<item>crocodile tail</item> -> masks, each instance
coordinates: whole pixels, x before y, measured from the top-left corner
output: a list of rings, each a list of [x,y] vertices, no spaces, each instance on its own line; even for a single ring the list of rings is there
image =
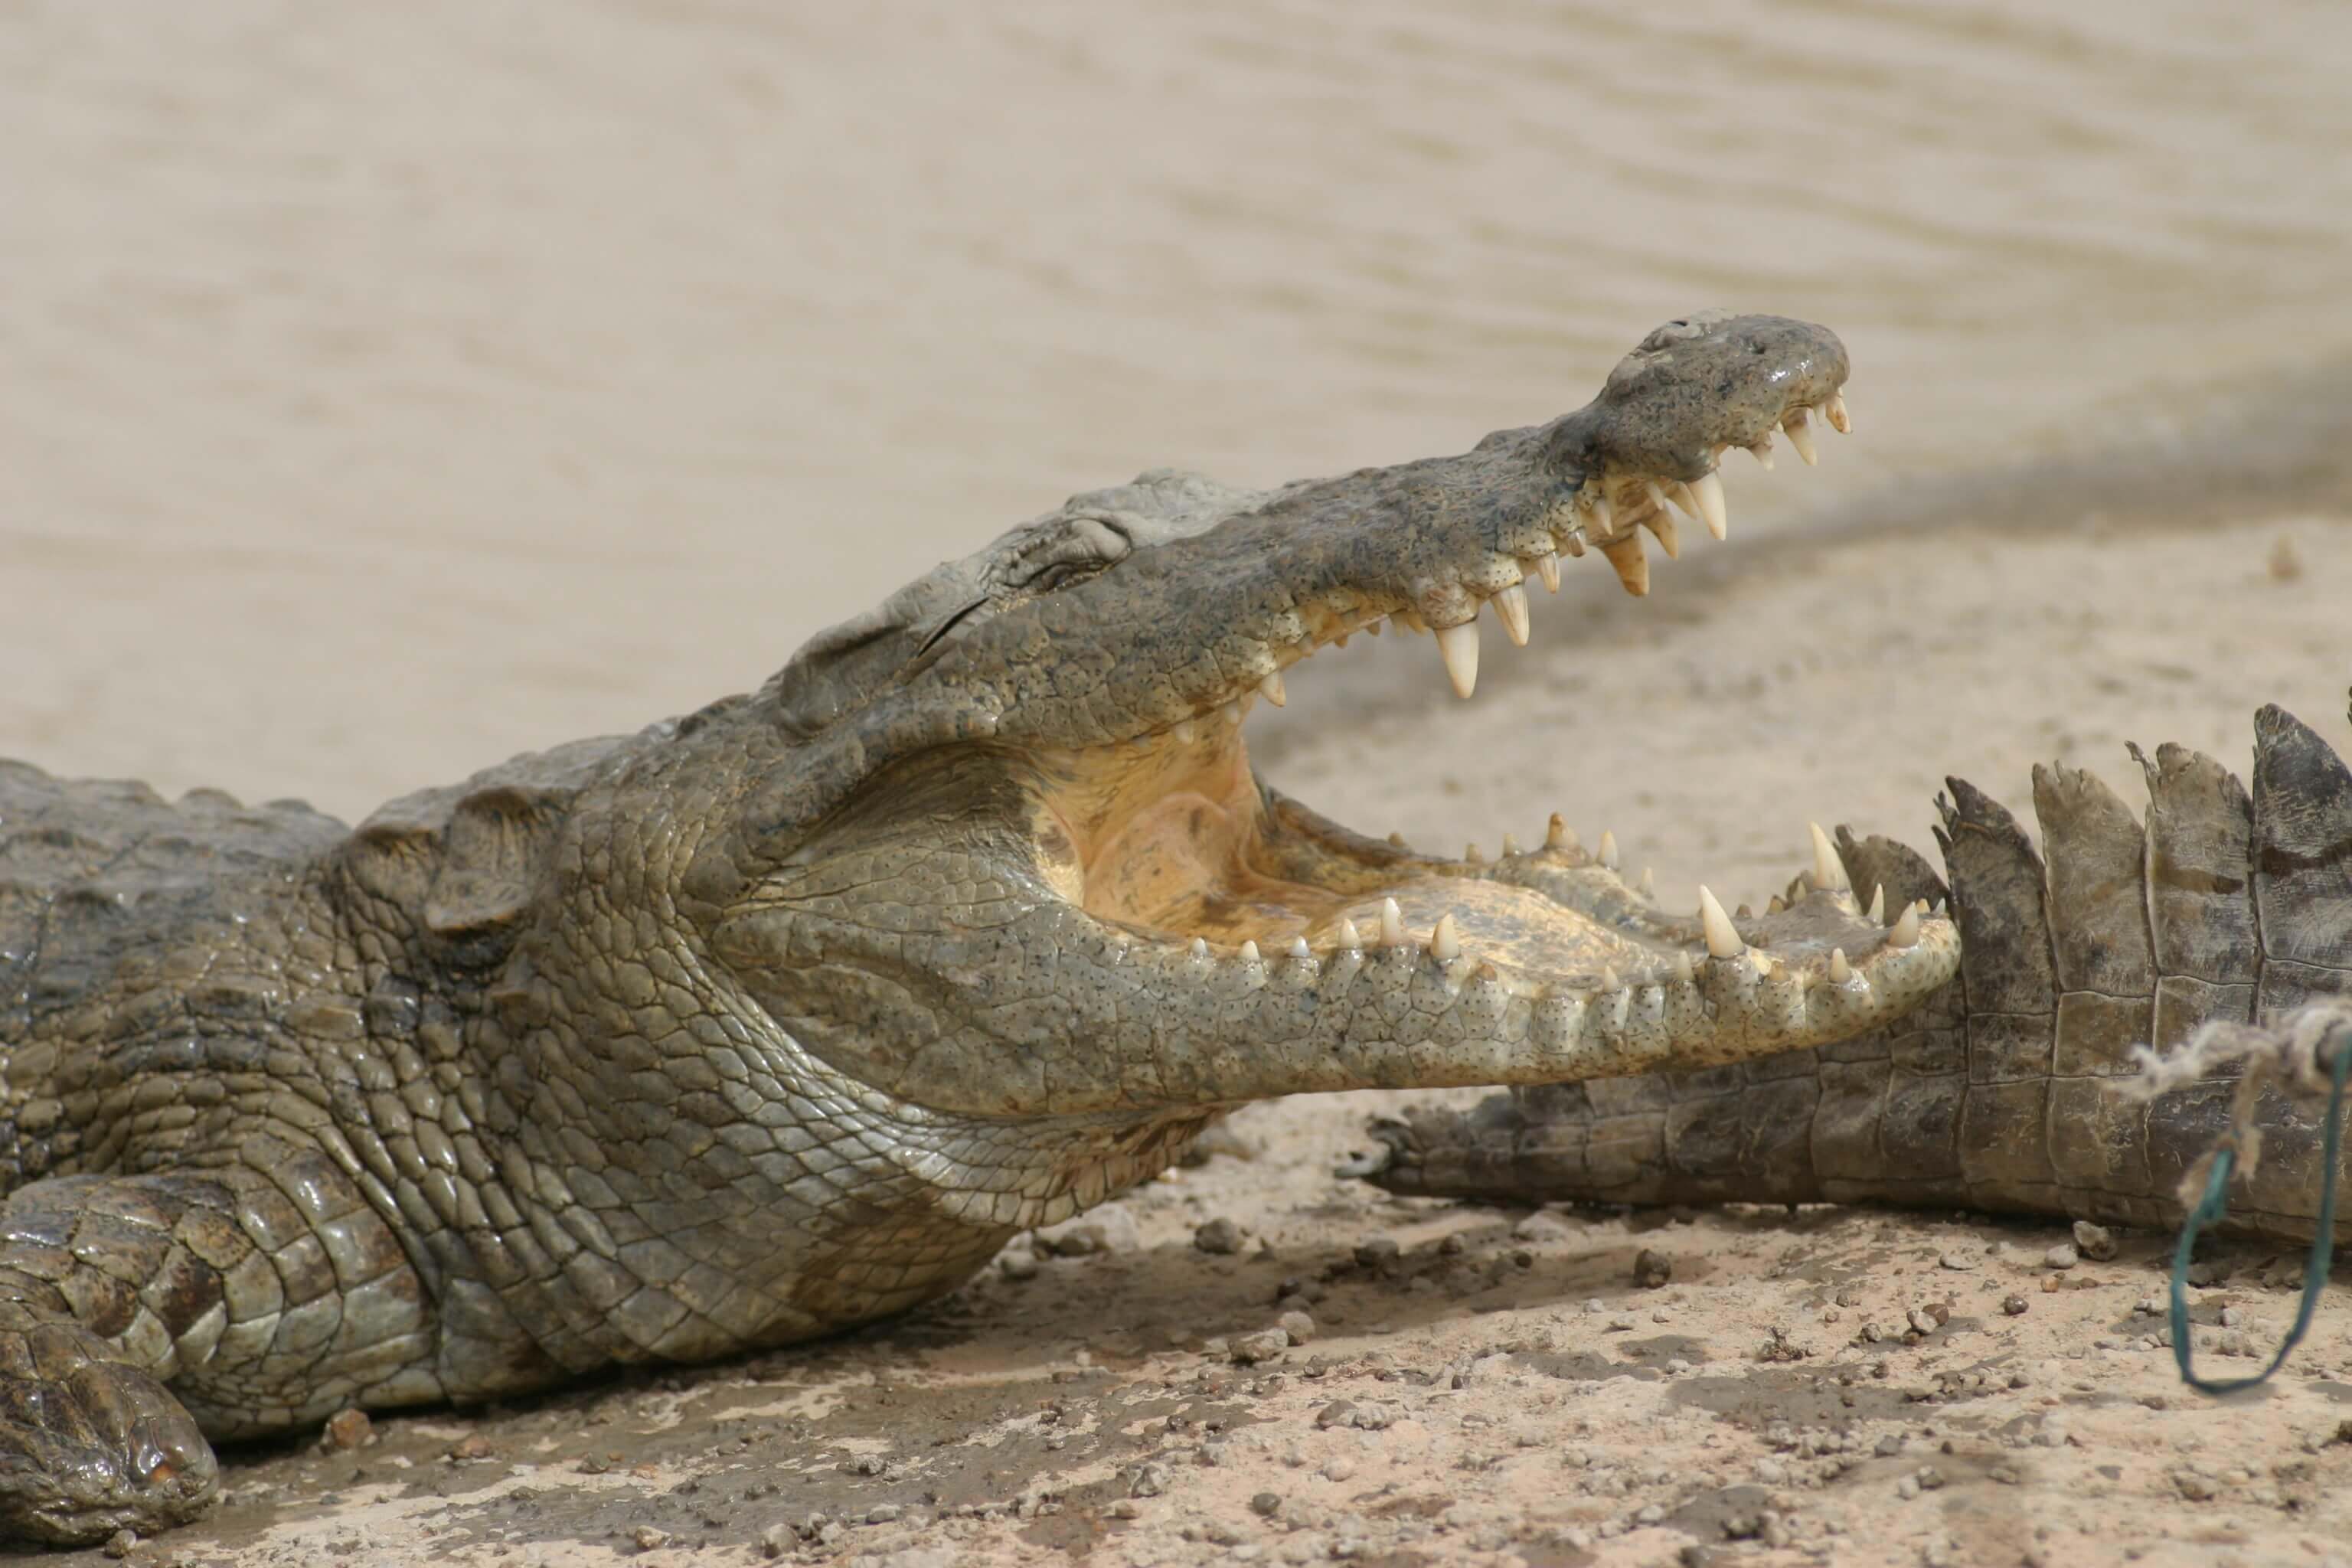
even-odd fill
[[[2145,822],[2095,776],[2058,766],[2034,770],[2040,853],[2010,812],[1963,780],[1950,780],[1937,835],[1964,945],[1961,973],[1918,1011],[1885,1028],[1842,1044],[1713,1070],[1521,1090],[1462,1112],[1420,1107],[1376,1126],[1378,1181],[1398,1191],[1528,1201],[1572,1199],[1645,1203],[1862,1201],[2030,1210],[2160,1226],[2179,1220],[2178,1184],[2228,1126],[2237,1084],[2220,1076],[2148,1101],[2135,1091],[2136,1046],[2178,1047],[2205,1021],[2270,1021],[2318,995],[2352,993],[2352,773],[2319,736],[2277,708],[2258,714],[2252,791],[2214,760],[2174,744],[2140,753],[2150,798]],[[2308,1235],[2317,1212],[2320,1134],[2316,1107],[2266,1089],[2255,1106],[2265,1157],[2232,1200],[2237,1223],[2276,1235]],[[1840,830],[1837,848],[1857,889],[1883,885],[1889,901],[1945,896],[1946,884],[1905,846]]]

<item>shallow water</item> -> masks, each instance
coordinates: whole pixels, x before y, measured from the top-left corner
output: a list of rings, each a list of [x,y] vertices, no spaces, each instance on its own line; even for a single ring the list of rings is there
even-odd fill
[[[772,6],[677,0],[346,7],[121,0],[10,8],[0,37],[0,749],[69,771],[306,795],[343,813],[530,746],[631,725],[756,681],[814,628],[1070,491],[1173,462],[1255,482],[1444,451],[1581,403],[1619,353],[1661,318],[1711,303],[1828,320],[1854,351],[1857,433],[1812,473],[1731,476],[1740,539],[1870,507],[1898,483],[1929,495],[1984,467],[2177,439],[2263,388],[2263,374],[2352,354],[2350,13],[2337,4],[1791,5],[1276,4]]]

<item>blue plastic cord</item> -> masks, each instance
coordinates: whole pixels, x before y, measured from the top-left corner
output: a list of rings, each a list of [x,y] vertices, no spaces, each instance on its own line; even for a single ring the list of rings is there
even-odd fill
[[[2234,1163],[2234,1151],[2226,1147],[2218,1152],[2202,1199],[2184,1222],[2170,1276],[2170,1329],[2174,1357],[2183,1382],[2205,1394],[2223,1394],[2259,1386],[2275,1374],[2307,1331],[2332,1264],[2335,1202],[2347,1084],[2352,1079],[2352,1037],[2338,1036],[2335,1042],[2332,1089],[2325,1121],[2322,1189],[2299,1310],[2294,1324],[2269,1363],[2256,1375],[2214,1380],[2203,1379],[2193,1371],[2186,1288],[2188,1268],[2194,1242],[2206,1228],[2221,1221],[2227,1213],[2227,1188]]]

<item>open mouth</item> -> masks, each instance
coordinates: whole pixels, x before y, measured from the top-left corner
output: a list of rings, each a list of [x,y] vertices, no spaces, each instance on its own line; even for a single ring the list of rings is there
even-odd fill
[[[1443,981],[1448,996],[1475,984],[1509,1005],[1574,1013],[1570,1034],[1688,1039],[1714,1032],[1724,1045],[1841,1037],[1907,1005],[1949,976],[1958,945],[1952,925],[1921,904],[1889,910],[1875,889],[1855,889],[1838,850],[1816,826],[1802,871],[1764,911],[1727,910],[1703,888],[1698,910],[1671,915],[1654,905],[1646,873],[1637,884],[1621,875],[1612,841],[1584,847],[1555,818],[1540,841],[1504,840],[1498,857],[1443,858],[1357,834],[1261,785],[1248,763],[1244,724],[1257,699],[1285,706],[1297,663],[1361,635],[1432,635],[1453,690],[1468,700],[1477,686],[1480,610],[1490,605],[1509,643],[1525,646],[1532,626],[1530,585],[1557,590],[1560,556],[1601,552],[1630,592],[1646,592],[1645,532],[1671,557],[1679,552],[1677,515],[1723,538],[1728,521],[1720,477],[1713,462],[1696,479],[1616,470],[1559,503],[1528,548],[1454,565],[1414,602],[1333,589],[1286,606],[1273,635],[1240,628],[1221,697],[1161,727],[1118,742],[1029,756],[1040,805],[1041,867],[1057,892],[1124,942],[1181,952],[1195,965],[1311,990],[1370,966],[1412,966]],[[1818,425],[1850,427],[1841,393],[1792,403],[1748,447],[1769,468],[1774,427],[1810,465]]]

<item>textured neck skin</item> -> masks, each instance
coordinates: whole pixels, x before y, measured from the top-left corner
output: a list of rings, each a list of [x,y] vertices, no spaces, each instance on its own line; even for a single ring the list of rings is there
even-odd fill
[[[207,1394],[225,1430],[310,1417],[318,1403],[483,1396],[614,1360],[695,1359],[834,1330],[951,1289],[1017,1229],[1057,1220],[1160,1168],[1217,1109],[1269,1094],[1362,1086],[1537,1082],[1718,1062],[1852,1033],[1908,1006],[1951,973],[1957,942],[1946,921],[1870,918],[1830,860],[1797,906],[1756,918],[1669,917],[1564,837],[1489,865],[1376,845],[1271,794],[1249,769],[1238,722],[1290,664],[1385,622],[1436,629],[1448,675],[1467,694],[1481,607],[1524,631],[1528,583],[1593,542],[1638,592],[1642,530],[1670,542],[1669,493],[1719,523],[1718,456],[1843,416],[1843,350],[1822,329],[1772,318],[1691,317],[1652,334],[1585,411],[1444,458],[1253,494],[1172,473],[1078,497],[812,642],[763,689],[630,737],[578,742],[390,804],[347,837],[315,813],[62,786],[28,769],[0,774],[9,1003],[0,1158],[9,1180],[175,1166],[264,1173],[342,1247],[345,1223],[287,1166],[286,1150],[314,1152],[354,1188],[415,1277],[407,1300],[370,1303],[350,1375],[257,1415],[236,1388]]]

